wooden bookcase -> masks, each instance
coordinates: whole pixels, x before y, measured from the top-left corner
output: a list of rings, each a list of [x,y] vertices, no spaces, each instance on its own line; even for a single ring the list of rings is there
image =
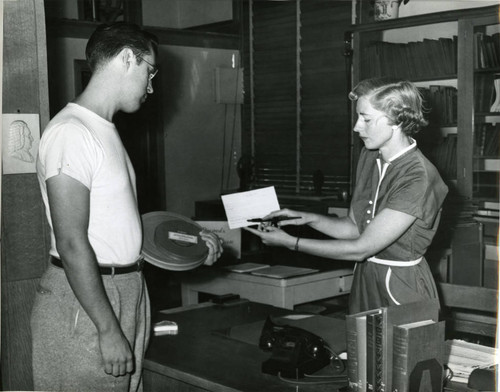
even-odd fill
[[[476,206],[474,219],[482,224],[484,244],[484,285],[491,287],[498,287],[498,251],[499,207],[500,139],[500,31],[498,7],[495,13],[473,18],[466,18],[459,20],[459,37],[464,55],[460,59],[459,66],[462,72],[459,82],[459,90],[463,90],[458,103],[461,108],[459,118],[460,130],[458,148],[458,170],[461,174],[458,178],[458,188],[462,195],[474,202]],[[495,83],[498,88],[495,93]]]
[[[353,57],[352,70],[352,86],[363,79],[378,76],[391,76],[413,81],[422,89],[430,123],[417,137],[419,147],[435,165],[450,188],[450,193],[444,207],[442,231],[437,237],[445,237],[450,245],[455,235],[463,235],[460,231],[464,225],[478,225],[479,244],[471,242],[466,260],[456,252],[452,252],[449,269],[454,274],[444,273],[443,280],[463,284],[483,285],[496,288],[498,284],[498,256],[497,252],[500,160],[499,153],[500,113],[500,98],[495,96],[494,82],[500,87],[500,68],[500,40],[499,5],[483,7],[434,13],[378,22],[353,25],[351,32]],[[357,161],[362,144],[354,134],[352,146],[352,177],[355,177]],[[472,283],[470,273],[472,263],[477,274]],[[491,108],[494,103],[499,106],[493,113]],[[355,111],[353,107],[352,125],[355,121]],[[464,268],[464,274],[460,274],[461,264]]]

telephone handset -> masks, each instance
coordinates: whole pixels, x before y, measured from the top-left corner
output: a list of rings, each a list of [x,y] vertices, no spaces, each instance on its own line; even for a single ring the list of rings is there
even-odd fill
[[[262,330],[259,342],[259,347],[263,350],[272,352],[271,358],[265,361],[262,365],[262,372],[267,374],[278,375],[289,378],[302,378],[306,374],[312,374],[330,363],[331,357],[331,353],[327,344],[322,338],[310,332],[300,328],[287,325],[281,325],[274,323],[270,316],[268,317]]]

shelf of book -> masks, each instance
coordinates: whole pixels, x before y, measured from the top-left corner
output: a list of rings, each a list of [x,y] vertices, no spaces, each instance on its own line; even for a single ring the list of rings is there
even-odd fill
[[[388,76],[407,79],[415,82],[423,94],[429,125],[416,136],[418,146],[437,168],[443,178],[451,189],[443,210],[447,212],[446,223],[440,226],[449,231],[452,239],[456,227],[463,223],[479,224],[473,217],[474,211],[483,209],[478,202],[499,203],[500,146],[500,26],[499,22],[500,5],[400,18],[395,20],[352,25],[352,85],[367,77]],[[355,177],[357,162],[362,143],[353,135],[351,175]],[[467,259],[482,268],[484,260],[483,243],[480,239],[475,253]],[[454,202],[458,205],[471,205],[471,211],[454,209]],[[498,234],[498,217],[496,223],[495,239]],[[460,255],[453,255],[452,259],[458,259]]]
[[[467,24],[468,33],[472,32],[472,58],[469,58],[464,70],[467,78],[467,72],[471,69],[473,75],[472,82],[474,103],[473,108],[473,128],[474,132],[472,154],[472,198],[482,198],[499,199],[499,187],[498,174],[500,170],[500,37],[500,25],[497,19],[484,18]]]
[[[415,41],[406,43],[402,43],[379,41],[370,41],[363,49],[361,55],[361,64],[370,64],[364,68],[360,78],[387,76],[404,78],[412,80],[426,80],[449,79],[456,78],[457,66],[457,41],[456,36],[451,38],[443,37],[436,39],[431,39],[425,38],[421,41]]]
[[[459,156],[464,157],[459,162],[458,170],[462,174],[458,179],[459,192],[474,203],[476,209],[473,215],[474,220],[482,226],[482,283],[484,287],[498,288],[498,258],[497,247],[499,222],[499,208],[500,138],[500,27],[498,13],[464,20],[459,25],[459,39],[462,43],[461,47],[465,54],[460,65],[459,78],[460,82],[458,88],[466,90],[459,97],[459,105],[464,107],[459,116]]]
[[[475,51],[474,62],[474,66],[476,70],[487,70],[493,72],[500,72],[500,32],[496,32],[489,34],[486,31],[478,30],[474,32]]]
[[[391,77],[410,80],[416,84],[423,96],[426,118],[429,123],[428,127],[420,132],[416,138],[420,148],[439,170],[446,182],[457,181],[457,156],[458,92],[457,88],[458,54],[457,22],[444,15],[431,17],[426,24],[425,34],[421,34],[421,27],[414,23],[420,18],[404,18],[406,23],[399,22],[393,27],[394,23],[366,26],[357,26],[353,38],[354,43],[353,84],[360,80],[371,77]],[[354,176],[357,159],[361,145],[355,136],[354,138],[352,174]],[[460,12],[456,16],[464,14]]]

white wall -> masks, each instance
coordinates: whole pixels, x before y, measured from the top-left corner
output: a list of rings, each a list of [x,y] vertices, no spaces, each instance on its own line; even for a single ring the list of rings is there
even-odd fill
[[[46,17],[57,18],[78,19],[78,4],[77,0],[45,0]]]
[[[166,204],[168,210],[190,217],[194,215],[194,201],[219,198],[221,190],[234,189],[239,186],[239,179],[236,173],[236,166],[241,150],[241,138],[240,105],[214,103],[214,71],[216,67],[231,67],[234,54],[236,67],[239,63],[238,52],[233,50],[213,49],[161,45],[159,59],[160,73],[155,80],[155,89],[161,96],[163,124],[164,123]],[[74,59],[85,59],[84,51],[87,39],[60,38],[49,54],[52,78],[51,83],[51,103],[58,110],[75,97]],[[156,85],[160,80],[161,86]]]
[[[499,4],[499,0],[408,0],[410,1],[406,4],[401,3],[399,10],[399,18],[431,13],[441,12],[443,11],[481,7]],[[355,23],[356,19],[356,9],[359,8],[359,4],[363,4],[369,1],[367,0],[352,0],[352,22]]]
[[[142,5],[143,25],[148,26],[155,26],[173,28],[183,28],[232,20],[232,0],[142,0]],[[78,0],[46,0],[47,16],[52,17],[74,19],[78,19]]]
[[[498,0],[411,0],[406,4],[401,4],[399,11],[399,17],[411,16],[428,13],[432,13],[449,10],[472,8],[498,4]]]
[[[232,20],[232,0],[142,0],[143,24],[147,26],[157,26],[173,28],[184,28],[219,22],[223,21]]]
[[[498,0],[494,1],[490,0],[462,0],[458,1],[444,0],[411,0],[406,4],[401,4],[399,11],[399,17],[403,17],[452,10],[480,7],[498,4]],[[429,25],[428,28],[424,29],[418,27],[414,28],[400,29],[397,31],[387,31],[384,35],[384,39],[393,42],[408,42],[409,38],[414,41],[421,41],[424,39],[436,39],[440,37],[452,37],[457,34],[457,22],[450,22],[433,25]]]
[[[238,52],[231,50],[197,48],[173,46],[163,46],[160,51],[162,80],[162,95],[164,108],[165,158],[167,209],[190,217],[194,215],[195,201],[219,199],[221,191],[238,188],[239,179],[236,173],[236,167],[241,151],[241,140],[240,105],[216,103],[214,97],[214,71],[216,67],[231,67],[233,56],[238,57]]]
[[[499,4],[499,0],[411,0],[406,4],[401,3],[399,10],[399,18],[431,13],[441,12],[443,11],[481,7]],[[383,35],[383,39],[390,42],[399,43],[405,43],[409,41],[421,41],[424,39],[436,39],[440,37],[452,37],[457,34],[457,22],[448,22],[444,23],[437,23],[434,25],[428,25],[426,29],[419,27],[400,28],[393,30],[384,31]],[[356,5],[360,1],[367,1],[365,0],[353,0],[353,10],[352,21],[356,20]]]
[[[74,59],[85,60],[85,50],[87,39],[69,38],[58,38],[54,46],[50,48],[49,57],[50,55],[49,66],[50,66],[49,73],[51,77],[51,81],[49,87],[50,91],[51,107],[51,112],[54,108],[61,109],[68,102],[72,100],[75,96],[75,86],[74,63]]]

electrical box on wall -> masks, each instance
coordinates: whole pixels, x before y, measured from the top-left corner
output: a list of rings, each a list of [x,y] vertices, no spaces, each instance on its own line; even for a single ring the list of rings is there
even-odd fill
[[[216,103],[231,104],[243,104],[243,68],[216,67],[214,71],[214,85],[215,99]]]

